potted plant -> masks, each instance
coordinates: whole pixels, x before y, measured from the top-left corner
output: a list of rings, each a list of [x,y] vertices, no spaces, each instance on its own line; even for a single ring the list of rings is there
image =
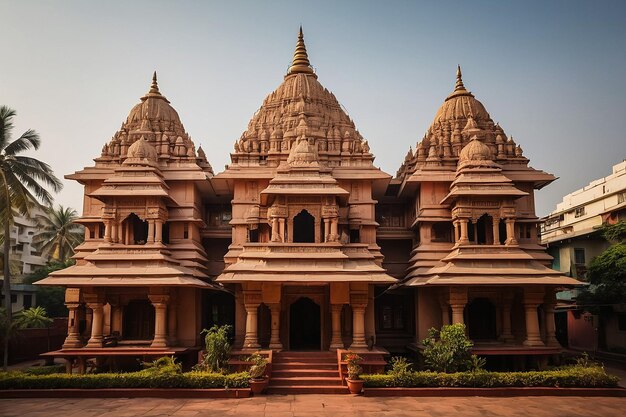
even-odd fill
[[[266,388],[268,384],[269,379],[266,374],[266,371],[268,360],[264,357],[258,352],[256,352],[250,356],[245,360],[252,363],[252,365],[249,370],[250,378],[250,387],[253,394],[256,395],[261,394]]]
[[[344,358],[346,362],[348,375],[347,382],[350,393],[354,394],[358,394],[362,392],[363,386],[364,381],[360,377],[363,369],[360,365],[363,359],[355,353],[350,351],[346,353]]]

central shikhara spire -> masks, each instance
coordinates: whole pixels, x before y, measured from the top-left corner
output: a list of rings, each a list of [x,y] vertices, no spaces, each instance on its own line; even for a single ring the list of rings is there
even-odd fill
[[[309,61],[304,41],[302,27],[300,26],[299,34],[297,43],[293,58],[292,63],[288,71],[288,75],[298,73],[308,73],[312,74],[314,73]]]

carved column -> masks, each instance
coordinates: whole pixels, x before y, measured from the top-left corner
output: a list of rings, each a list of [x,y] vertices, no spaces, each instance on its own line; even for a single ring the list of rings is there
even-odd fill
[[[105,225],[104,242],[107,243],[111,243],[111,221],[106,219],[104,223]]]
[[[338,217],[335,217],[331,219],[330,232],[331,238],[330,236],[330,241],[334,242],[338,241],[339,237],[338,232]]]
[[[283,242],[285,241],[285,218],[279,218],[279,227],[280,241]]]
[[[121,221],[118,221],[116,224],[116,231],[117,229],[116,235],[115,242],[119,243],[123,243],[122,238],[123,232],[122,234],[123,229],[122,226],[123,226]]]
[[[518,242],[516,241],[514,233],[514,228],[515,220],[512,218],[508,218],[506,219],[505,219],[507,235],[507,238],[505,242],[505,245],[517,245]]]
[[[544,346],[544,344],[540,337],[539,321],[538,320],[537,308],[542,301],[543,301],[544,293],[542,288],[537,289],[533,288],[524,288],[524,305],[526,324],[526,340],[522,343],[527,346]]]
[[[151,347],[162,348],[168,346],[167,335],[167,304],[169,300],[169,296],[165,295],[149,295],[149,298],[155,309],[155,321],[154,338]]]
[[[450,290],[449,301],[452,312],[452,324],[464,324],[464,315],[463,315],[465,306],[467,303],[467,288],[463,287],[451,287]]]
[[[496,245],[500,245],[499,226],[499,219],[498,219],[494,217],[492,221],[493,221],[493,244]]]
[[[560,347],[560,344],[556,337],[555,332],[556,331],[555,324],[554,314],[555,302],[556,298],[555,297],[554,290],[550,289],[552,290],[546,291],[544,306],[545,315],[544,317],[545,321],[544,326],[546,333],[546,345],[552,347]]]
[[[460,221],[456,220],[453,222],[454,230],[454,242],[457,243],[459,242],[460,238],[460,231],[459,222]]]
[[[330,350],[343,349],[344,347],[341,335],[341,313],[343,306],[342,304],[331,304],[331,337]]]
[[[155,222],[156,227],[155,230],[155,241],[159,243],[163,242],[162,241],[163,221],[164,220],[158,219]]]
[[[87,303],[87,307],[92,310],[92,319],[91,336],[86,346],[90,348],[99,348],[103,347],[103,303],[99,301],[93,301]]]
[[[324,223],[324,233],[323,240],[324,242],[328,242],[330,239],[330,219],[326,218],[323,219]]]
[[[460,235],[459,244],[465,244],[469,243],[468,234],[468,219],[464,218],[463,218],[459,220],[460,224]]]
[[[353,340],[350,349],[362,349],[367,348],[367,343],[365,337],[365,311],[366,305],[362,304],[360,305],[352,305],[353,317]]]
[[[280,329],[280,315],[281,307],[279,303],[273,303],[269,305],[271,316],[271,334],[269,346],[269,349],[282,350],[283,346],[281,342],[279,333]]]
[[[271,217],[271,242],[281,242],[279,227],[279,219],[275,217]]]
[[[148,230],[147,243],[154,243],[154,234],[155,224],[154,220],[148,220]]]
[[[82,343],[80,339],[79,330],[79,326],[78,309],[81,305],[77,303],[66,303],[69,312],[68,319],[68,334],[63,345],[63,349],[74,348],[78,348],[82,347]]]
[[[258,341],[257,327],[258,325],[258,314],[257,310],[260,304],[261,303],[255,303],[253,304],[245,304],[245,309],[247,314],[246,321],[246,331],[243,345],[243,349],[256,349],[260,348]]]

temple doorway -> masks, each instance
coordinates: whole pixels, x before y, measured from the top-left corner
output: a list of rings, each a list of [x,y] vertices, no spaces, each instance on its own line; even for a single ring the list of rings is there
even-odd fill
[[[307,210],[303,210],[293,218],[293,243],[315,243],[315,219]]]
[[[155,316],[155,310],[152,304],[147,300],[132,300],[123,308],[123,338],[129,340],[150,340],[154,338]]]
[[[469,338],[475,341],[483,341],[496,340],[497,338],[496,325],[496,307],[486,298],[477,298],[467,305],[467,317]]]
[[[289,345],[290,350],[321,350],[321,315],[320,306],[308,297],[302,297],[290,305],[289,312]]]

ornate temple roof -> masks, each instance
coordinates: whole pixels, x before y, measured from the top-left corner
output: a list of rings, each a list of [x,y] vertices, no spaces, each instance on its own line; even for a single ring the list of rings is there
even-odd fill
[[[177,112],[170,104],[166,97],[162,95],[159,89],[156,72],[154,72],[150,89],[131,110],[126,120],[112,138],[102,149],[101,156],[96,159],[97,166],[114,166],[125,162],[131,156],[136,164],[135,152],[143,153],[148,152],[146,145],[152,148],[157,155],[156,159],[152,158],[153,152],[149,151],[154,164],[166,165],[171,162],[185,162],[199,165],[203,170],[212,174],[212,168],[206,159],[206,155],[199,149],[197,153],[192,139],[186,132]],[[135,145],[139,140],[143,140],[145,144]]]
[[[334,95],[320,84],[310,63],[303,36],[302,29],[300,29],[293,59],[282,84],[265,98],[262,105],[249,122],[247,129],[236,142],[231,156],[232,166],[257,166],[261,165],[275,167],[287,159],[291,149],[303,134],[318,149],[320,163],[331,167],[342,166],[359,166],[372,167],[373,156],[370,152],[369,146],[355,127],[354,123],[346,113]]]
[[[470,160],[475,162],[479,160],[502,166],[510,178],[533,182],[538,189],[556,179],[551,175],[528,167],[528,159],[523,156],[522,148],[516,144],[512,137],[508,138],[500,125],[494,122],[482,103],[464,86],[460,65],[457,70],[455,87],[439,108],[433,121],[423,138],[416,144],[415,151],[410,149],[396,175],[399,180],[421,181],[429,178],[438,181],[453,181],[456,169],[462,158],[466,162]],[[477,143],[467,146],[475,137]]]

